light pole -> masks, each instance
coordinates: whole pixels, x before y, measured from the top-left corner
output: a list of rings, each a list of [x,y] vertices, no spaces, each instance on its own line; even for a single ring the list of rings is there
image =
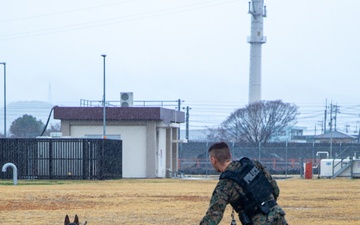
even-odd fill
[[[103,57],[103,139],[106,139],[106,105],[105,107],[106,103],[105,88],[105,61],[106,55],[104,54],[100,55]]]
[[[0,62],[0,65],[1,63],[4,67],[4,137],[6,137],[6,63],[4,62]]]
[[[188,106],[185,108],[184,106],[183,109],[186,109],[186,132],[185,139],[189,141],[189,110],[192,109]]]

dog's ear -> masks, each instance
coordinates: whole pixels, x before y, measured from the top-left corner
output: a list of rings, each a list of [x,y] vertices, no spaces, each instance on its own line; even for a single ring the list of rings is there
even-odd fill
[[[79,220],[77,215],[75,215],[74,223],[79,225]]]
[[[68,225],[70,222],[69,217],[67,214],[65,217],[64,225]]]

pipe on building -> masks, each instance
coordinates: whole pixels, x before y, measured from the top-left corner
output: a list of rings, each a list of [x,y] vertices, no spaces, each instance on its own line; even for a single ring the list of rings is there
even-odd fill
[[[13,184],[16,185],[17,185],[17,167],[12,163],[7,163],[5,164],[4,164],[2,168],[2,172],[7,172],[7,168],[10,167],[13,169]]]

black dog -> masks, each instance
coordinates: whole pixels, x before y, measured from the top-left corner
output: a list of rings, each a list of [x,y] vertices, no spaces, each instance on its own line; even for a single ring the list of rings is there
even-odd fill
[[[71,223],[68,215],[66,215],[65,218],[64,225],[80,225],[79,220],[77,215],[75,215],[75,218],[73,222]],[[84,225],[85,225],[88,223],[85,221]]]

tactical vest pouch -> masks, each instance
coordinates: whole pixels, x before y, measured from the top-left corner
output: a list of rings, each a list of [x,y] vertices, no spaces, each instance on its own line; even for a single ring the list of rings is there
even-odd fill
[[[267,202],[263,202],[263,203],[259,205],[260,211],[265,215],[269,214],[270,210],[270,207],[268,203]]]
[[[269,200],[269,201],[264,202],[259,205],[258,208],[262,214],[263,213],[265,215],[269,214],[271,210],[271,208],[273,208],[276,204],[277,206],[277,202],[273,200]]]

